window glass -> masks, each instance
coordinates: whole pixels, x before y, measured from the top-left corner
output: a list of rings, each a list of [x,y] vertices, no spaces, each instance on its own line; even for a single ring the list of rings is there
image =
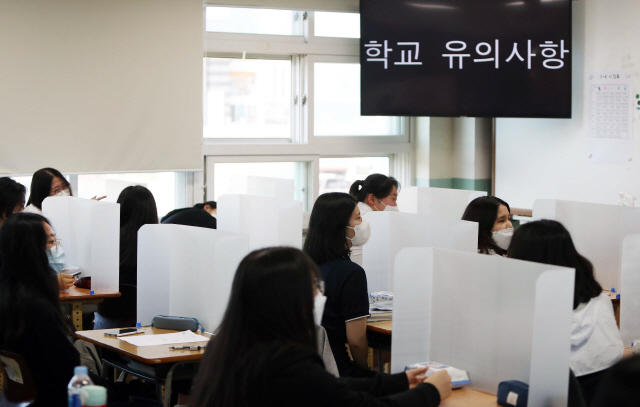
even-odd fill
[[[314,36],[327,37],[356,38],[360,38],[360,15],[357,13],[322,12],[321,12],[317,11],[315,13],[315,25]]]
[[[148,173],[93,174],[78,175],[78,191],[74,191],[75,196],[88,199],[97,196],[107,196],[103,201],[116,202],[118,197],[124,188],[134,185],[140,185],[149,189],[153,195],[156,203],[159,218],[161,218],[170,211],[179,207],[185,207],[184,197],[176,197],[176,172],[152,172]]]
[[[214,201],[224,194],[245,194],[262,195],[302,201],[306,204],[307,192],[307,162],[259,162],[255,163],[216,163],[214,167]],[[293,180],[293,190],[287,182],[279,183],[273,180],[265,180],[264,177],[288,180]]]
[[[269,60],[217,58],[205,58],[206,75],[204,117],[204,138],[291,138],[292,95],[291,90],[291,60]]]
[[[360,65],[356,63],[319,63],[314,63],[314,136],[395,136],[401,134],[401,125],[399,117],[374,116],[360,116]]]
[[[299,36],[303,34],[302,11],[267,9],[226,7],[208,6],[206,9],[206,31],[215,32],[280,35]]]
[[[320,170],[319,181],[319,193],[322,194],[328,192],[343,192],[348,193],[352,183],[358,180],[364,180],[369,174],[377,173],[389,175],[389,157],[348,157],[346,158],[319,158],[319,165]]]

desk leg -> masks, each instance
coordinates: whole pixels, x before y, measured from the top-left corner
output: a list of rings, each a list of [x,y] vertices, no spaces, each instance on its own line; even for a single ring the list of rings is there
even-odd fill
[[[72,305],[72,317],[73,323],[77,331],[82,331],[83,327],[82,322],[82,303],[80,302],[73,302]]]

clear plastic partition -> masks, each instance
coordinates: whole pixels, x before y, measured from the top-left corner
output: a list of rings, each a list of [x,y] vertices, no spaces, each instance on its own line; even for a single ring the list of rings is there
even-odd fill
[[[44,216],[49,219],[65,252],[67,266],[78,266],[82,271],[81,276],[92,276],[92,289],[96,292],[119,292],[119,244],[120,222],[120,204],[69,197],[48,197],[43,202],[42,207]]]
[[[212,331],[217,328],[226,309],[234,276],[239,263],[249,251],[247,236],[211,229],[179,225],[163,224],[142,226],[138,234],[138,260],[137,321],[148,325],[156,314],[197,318],[207,331]]]
[[[570,349],[570,328],[572,312],[574,270],[499,257],[434,248],[406,248],[396,256],[392,353],[392,372],[400,372],[409,364],[427,361],[444,363],[467,371],[471,381],[470,387],[496,395],[499,382],[506,380],[519,380],[530,384],[528,406],[566,406]]]
[[[409,247],[435,247],[446,248],[475,253],[477,249],[478,223],[405,213],[389,212],[370,212],[365,215],[366,220],[371,224],[371,235],[369,241],[363,246],[362,253],[363,267],[366,273],[369,292],[384,291],[393,291],[393,287],[395,264],[395,257],[402,248]]]
[[[245,194],[263,196],[282,199],[294,199],[294,179],[287,179],[264,177],[254,176],[236,175],[231,178],[230,184],[232,187],[231,194]]]
[[[486,191],[477,191],[453,189],[422,187],[408,186],[402,188],[398,196],[398,208],[402,212],[452,219],[461,219],[464,212],[469,202],[478,197],[487,195]]]
[[[288,246],[302,249],[302,234],[303,204],[299,201],[279,199],[252,195],[240,195],[231,194],[221,196],[217,202],[217,230],[243,234],[249,236],[249,246],[250,250],[274,246]]]
[[[620,332],[624,343],[626,347],[631,346],[631,342],[640,338],[640,234],[633,234],[625,237],[622,246],[621,275],[621,286],[624,287],[624,291],[621,290],[620,306]]]
[[[533,220],[552,219],[561,222],[571,235],[577,250],[593,263],[596,278],[603,288],[608,290],[614,288],[622,292],[626,289],[621,286],[620,275],[622,240],[629,234],[640,233],[640,208],[636,208],[616,205],[597,204],[562,200],[535,200],[533,207]]]

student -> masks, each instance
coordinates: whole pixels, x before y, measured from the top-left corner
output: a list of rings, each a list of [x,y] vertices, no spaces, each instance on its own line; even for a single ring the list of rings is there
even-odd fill
[[[171,211],[161,219],[161,224],[177,224],[215,229],[217,228],[217,222],[214,216],[216,211],[216,201],[211,201],[197,204],[190,208],[175,209]]]
[[[66,386],[73,375],[73,368],[80,365],[80,356],[67,337],[68,331],[61,315],[58,299],[58,284],[50,267],[46,249],[49,244],[49,237],[45,229],[51,230],[50,224],[42,216],[30,213],[20,213],[8,218],[0,231],[0,251],[3,261],[0,271],[0,349],[16,353],[26,358],[39,398],[32,406],[67,406]]]
[[[637,383],[640,383],[640,355],[637,355],[623,359],[610,368],[606,375],[604,375],[599,389],[591,406],[594,407],[607,407],[611,406],[622,407],[635,407],[640,406],[640,388]]]
[[[541,220],[522,225],[514,235],[507,255],[511,258],[575,268],[575,281],[571,335],[571,346],[570,367],[577,378],[587,403],[591,402],[600,380],[605,371],[622,357],[624,346],[616,323],[610,298],[595,279],[592,264],[577,252],[569,233],[559,222],[551,220]]]
[[[120,194],[116,202],[120,205],[120,251],[119,282],[121,286],[121,298],[108,299],[98,306],[98,310],[95,314],[95,322],[94,329],[103,329],[135,326],[136,318],[137,254],[137,241],[139,229],[146,224],[158,224],[158,217],[156,203],[152,193],[146,188],[142,186],[128,186]]]
[[[5,220],[13,213],[22,211],[24,209],[25,201],[26,188],[21,184],[8,177],[2,177],[0,180],[0,228]]]
[[[505,256],[514,231],[510,218],[510,207],[505,201],[493,196],[486,196],[474,199],[468,205],[462,217],[462,220],[477,222],[479,223],[478,248],[478,253]]]
[[[315,300],[321,291],[320,275],[316,266],[304,253],[292,248],[268,248],[252,252],[242,260],[236,272],[227,309],[215,336],[211,339],[201,363],[189,406],[193,407],[282,406],[426,406],[436,406],[451,393],[450,377],[440,371],[424,381],[424,368],[392,375],[380,375],[371,379],[339,379],[326,372],[316,347],[315,320],[322,311],[320,302]],[[265,302],[265,292],[270,299]]]
[[[357,200],[361,216],[372,211],[398,211],[397,202],[398,193],[400,186],[398,182],[395,178],[376,173],[370,175],[364,180],[355,181],[350,187],[349,194]],[[354,245],[351,249],[351,260],[362,266],[362,245]]]
[[[26,212],[42,214],[42,203],[44,199],[50,196],[72,196],[72,190],[70,184],[58,170],[51,168],[44,168],[35,172],[32,178],[29,200],[27,202]]]
[[[355,199],[347,193],[325,193],[316,200],[310,218],[308,233],[304,245],[304,250],[319,266],[326,285],[327,302],[321,325],[326,329],[337,366],[341,376],[370,376],[375,374],[367,369],[368,346],[366,332],[369,313],[369,304],[366,274],[363,268],[349,259],[349,250],[353,245],[366,243],[369,235],[369,224],[360,217],[360,210]],[[348,342],[353,360],[352,364],[344,344]]]
[[[60,242],[56,237],[54,230],[48,222],[44,222],[44,226],[46,235],[47,236],[46,251],[49,262],[49,267],[54,271],[57,276],[58,285],[60,290],[65,290],[70,288],[73,284],[75,279],[70,275],[62,272],[63,269],[66,263],[66,257],[63,249],[60,244]]]

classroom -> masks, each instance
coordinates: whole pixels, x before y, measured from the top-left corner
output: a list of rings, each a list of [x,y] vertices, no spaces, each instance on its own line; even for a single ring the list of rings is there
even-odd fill
[[[593,406],[640,406],[640,317],[640,173],[637,169],[640,110],[637,25],[640,3],[630,0],[155,0],[0,0],[0,262],[0,406],[161,406],[264,405]],[[419,43],[424,65],[399,68],[372,58],[370,50],[387,37],[396,56],[422,32],[433,37],[438,26],[459,34],[473,26],[486,31],[489,50],[500,24],[482,21],[493,9],[524,16],[525,25],[500,21],[523,38],[526,30],[550,31],[548,22],[527,19],[527,13],[558,13],[567,32],[563,69],[533,70],[527,86],[497,84],[518,62],[507,39],[495,37],[495,73],[477,79],[479,92],[513,95],[512,105],[531,107],[545,94],[549,108],[565,103],[567,113],[475,114],[485,106],[469,86],[427,96],[423,86],[449,86],[454,79],[490,67],[439,54],[437,76],[428,77],[430,45]],[[467,15],[459,27],[440,15]],[[412,18],[395,16],[406,8]]]

